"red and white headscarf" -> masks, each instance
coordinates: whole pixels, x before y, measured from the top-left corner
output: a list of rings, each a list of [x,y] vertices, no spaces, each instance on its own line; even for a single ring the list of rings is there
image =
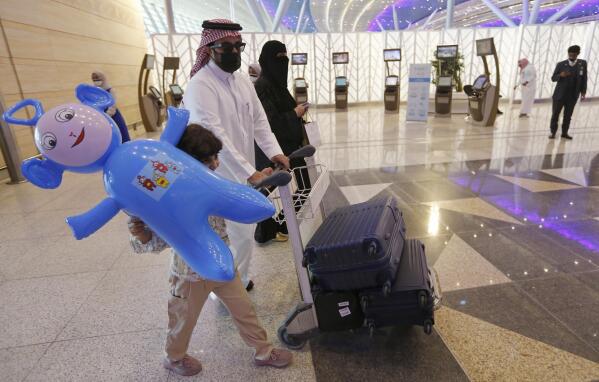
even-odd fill
[[[203,29],[200,45],[196,52],[196,61],[190,73],[190,78],[194,76],[197,72],[209,62],[210,56],[210,49],[208,45],[222,38],[229,37],[240,37],[241,35],[239,31],[215,29]],[[233,21],[226,19],[214,19],[209,22],[224,24],[234,24]]]

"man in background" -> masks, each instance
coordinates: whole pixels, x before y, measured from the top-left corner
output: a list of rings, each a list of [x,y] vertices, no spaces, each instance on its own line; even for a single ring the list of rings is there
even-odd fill
[[[583,101],[586,95],[587,79],[587,61],[577,58],[580,53],[580,47],[576,45],[568,47],[568,60],[563,61],[558,63],[551,78],[553,82],[557,82],[553,95],[552,114],[550,128],[551,133],[549,138],[554,140],[558,127],[558,118],[563,108],[564,110],[561,137],[569,140],[573,139],[568,133],[571,117],[579,97]]]

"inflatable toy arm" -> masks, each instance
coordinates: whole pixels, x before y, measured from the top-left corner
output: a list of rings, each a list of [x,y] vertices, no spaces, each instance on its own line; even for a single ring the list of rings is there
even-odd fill
[[[61,183],[62,179],[63,169],[59,167],[53,162],[46,160],[42,160],[35,158],[23,162],[21,166],[21,170],[26,179],[30,181],[33,184],[41,188],[48,189],[56,189]]]
[[[38,100],[32,99],[26,99],[19,102],[11,107],[3,113],[3,118],[6,122],[15,124],[31,126],[35,126],[37,122],[44,112],[41,104]],[[14,114],[20,110],[28,106],[33,106],[35,110],[35,115],[30,119],[26,120],[13,117]]]
[[[84,104],[92,107],[98,110],[103,113],[108,108],[114,105],[115,103],[114,99],[110,93],[101,88],[85,84],[79,84],[76,89],[76,96],[80,102]]]
[[[114,199],[110,198],[106,198],[95,207],[87,212],[76,216],[67,217],[66,221],[72,230],[76,239],[80,240],[89,236],[95,232],[107,223],[120,211],[120,207]]]
[[[179,109],[169,106],[167,110],[167,119],[168,121],[164,131],[160,138],[161,141],[169,143],[175,146],[178,144],[182,136],[186,129],[189,118],[189,111],[184,109]]]

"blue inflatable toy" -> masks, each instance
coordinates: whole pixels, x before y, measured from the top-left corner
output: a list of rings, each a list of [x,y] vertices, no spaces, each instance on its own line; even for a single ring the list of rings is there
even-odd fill
[[[189,111],[168,107],[168,124],[159,140],[137,140],[121,144],[121,137],[117,126],[103,111],[115,103],[109,93],[97,87],[81,84],[76,89],[76,96],[80,102],[58,106],[44,113],[40,102],[33,99],[23,100],[6,111],[3,116],[5,121],[16,124],[35,126],[35,143],[44,159],[34,159],[23,162],[21,171],[30,182],[41,188],[58,188],[65,170],[87,173],[103,170],[105,187],[108,197],[88,212],[65,219],[78,240],[95,233],[121,210],[144,221],[155,232],[174,248],[201,277],[217,281],[228,281],[233,279],[235,272],[233,258],[229,249],[208,224],[208,216],[212,215],[243,223],[255,223],[273,215],[275,210],[272,204],[260,193],[251,188],[222,178],[195,159],[175,147],[186,128],[189,116]],[[14,113],[30,105],[36,110],[34,117],[26,120],[14,118]]]

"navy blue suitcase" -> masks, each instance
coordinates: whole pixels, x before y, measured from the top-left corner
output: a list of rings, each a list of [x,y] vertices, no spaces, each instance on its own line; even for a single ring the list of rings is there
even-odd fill
[[[305,248],[304,262],[311,274],[315,290],[336,291],[347,291],[378,287],[388,293],[393,283],[405,241],[405,224],[395,198],[388,197],[340,208],[336,210],[326,218]]]
[[[404,249],[399,266],[396,279],[391,289],[390,294],[386,296],[378,289],[365,290],[360,292],[360,300],[365,319],[365,323],[371,331],[378,327],[404,325],[419,325],[424,327],[425,333],[430,334],[434,323],[434,284],[426,260],[424,246],[419,240],[412,239],[406,241]]]

